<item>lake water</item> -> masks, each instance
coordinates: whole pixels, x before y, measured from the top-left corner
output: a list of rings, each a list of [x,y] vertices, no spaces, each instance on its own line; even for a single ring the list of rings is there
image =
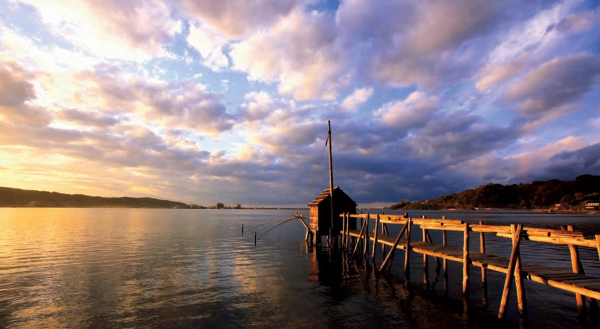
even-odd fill
[[[546,328],[596,327],[593,317],[578,322],[574,295],[529,281],[525,282],[529,318],[526,322],[519,320],[514,289],[505,321],[496,320],[504,276],[488,270],[488,308],[481,304],[480,268],[470,267],[471,286],[469,304],[462,300],[462,264],[449,262],[450,275],[448,291],[444,292],[441,282],[428,287],[423,284],[422,255],[411,255],[411,283],[406,287],[402,273],[403,255],[399,253],[389,273],[376,275],[360,261],[308,250],[304,244],[304,228],[298,220],[284,224],[266,235],[254,245],[252,226],[293,215],[292,210],[171,210],[128,209],[50,209],[2,208],[0,212],[0,328],[231,328],[247,327],[266,328],[375,328],[398,327],[425,328],[498,328],[515,327]],[[600,232],[600,216],[564,215],[522,212],[410,212],[411,216],[441,217],[498,223],[521,222],[538,225],[573,224],[578,228]],[[523,242],[522,260],[570,269],[569,251],[566,246],[552,246]],[[600,264],[596,250],[580,248],[584,268],[588,274],[600,276]],[[490,253],[508,256],[510,241],[488,235],[486,243]],[[450,244],[462,245],[462,235],[449,233]],[[435,279],[435,261],[431,258],[429,268],[430,281]],[[442,237],[432,230],[433,240],[439,243]],[[473,250],[478,249],[477,236],[473,234]],[[255,228],[260,234],[271,226]],[[246,228],[245,236],[240,235],[242,223]],[[414,239],[420,239],[420,230],[416,229]],[[392,234],[400,229],[392,227]]]

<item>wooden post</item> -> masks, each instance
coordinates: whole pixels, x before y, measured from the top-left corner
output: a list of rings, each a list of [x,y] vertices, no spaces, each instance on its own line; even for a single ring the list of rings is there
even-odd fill
[[[501,301],[500,308],[498,314],[498,318],[502,319],[505,313],[507,305],[515,269],[517,260],[519,255],[519,250],[520,242],[521,238],[522,224],[511,224],[512,238],[512,247],[511,256],[509,262],[507,274],[503,291]]]
[[[356,241],[355,247],[353,251],[352,255],[353,257],[359,248],[359,243],[362,239],[362,236],[365,229],[365,223],[366,222],[362,221],[362,217],[361,219],[362,225],[361,224],[361,229],[359,233],[359,237],[357,239],[357,243]]]
[[[407,232],[406,230],[407,242],[405,252],[404,274],[405,276],[406,283],[408,283],[410,279],[410,267],[409,256],[411,236],[412,221],[411,218],[407,218]]]
[[[515,267],[515,281],[517,296],[519,314],[522,318],[526,316],[526,302],[525,293],[522,275],[521,262],[520,252],[517,256]]]
[[[428,273],[428,256],[425,254],[423,254],[423,282],[427,287],[429,286]],[[422,229],[422,234],[423,242],[427,242],[427,230],[423,228]],[[425,216],[422,217],[425,218]]]
[[[447,263],[447,259],[443,258],[442,262],[443,266],[443,272],[444,282],[443,286],[444,292],[448,292],[448,278]],[[442,230],[442,244],[443,246],[447,246],[447,232],[446,230]],[[446,219],[446,217],[442,215],[442,219]]]
[[[347,252],[348,249],[350,237],[349,232],[349,228],[350,214],[351,213],[347,212],[345,214],[345,231],[344,233],[345,237],[344,241],[345,243],[344,248]]]
[[[392,259],[398,244],[401,238],[405,233],[407,231],[408,223],[408,218],[406,223],[403,227],[395,240],[393,245],[385,259],[382,264],[379,270],[379,272],[383,271],[387,265],[391,260]]]
[[[254,232],[254,244],[256,247],[257,241],[257,232]]]
[[[573,273],[582,274],[582,270],[581,263],[579,259],[579,254],[577,246],[569,244],[568,246],[569,248],[571,259]],[[576,293],[576,299],[578,315],[583,316],[586,310],[585,301],[582,294]],[[561,229],[571,231],[573,231],[573,226],[571,225],[565,226],[561,224]]]
[[[595,235],[595,238],[597,250],[599,257],[600,259],[600,235]]]
[[[372,250],[372,254],[371,258],[374,265],[375,263],[376,253],[378,238],[378,228],[379,224],[380,216],[378,213],[375,219],[374,236],[374,240]]]
[[[469,266],[469,224],[465,222],[464,227],[464,239],[463,262],[463,295],[466,296],[468,295],[468,288],[469,272],[468,274]]]
[[[387,229],[387,225],[384,223],[382,223],[381,228],[381,234],[384,235],[389,235]],[[386,245],[382,243],[382,256],[383,258],[385,254],[386,256]],[[389,217],[388,218],[389,220]]]
[[[242,238],[244,234],[244,224],[242,224],[241,228]]]
[[[342,226],[341,243],[341,248],[343,249],[345,245],[346,236],[345,231],[346,233],[346,212],[343,212],[342,217]]]
[[[482,266],[481,270],[482,290],[482,303],[484,307],[488,307],[487,292],[487,270],[486,268]],[[480,252],[484,255],[486,251],[485,244],[485,239],[484,232],[480,232]],[[480,225],[484,225],[484,224],[483,220],[479,222]]]
[[[363,255],[366,259],[368,262],[369,255],[368,251],[369,247],[369,225],[370,217],[369,213],[366,214],[365,225],[364,246]]]

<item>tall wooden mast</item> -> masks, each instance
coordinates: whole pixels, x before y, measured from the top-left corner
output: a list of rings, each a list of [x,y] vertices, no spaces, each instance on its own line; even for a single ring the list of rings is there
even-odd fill
[[[330,236],[329,238],[331,243],[333,243],[333,236],[334,228],[333,224],[334,220],[334,215],[333,188],[334,188],[333,181],[333,176],[332,153],[332,148],[331,129],[330,120],[328,120],[328,131],[329,153],[329,171],[330,189],[331,213],[330,232]]]

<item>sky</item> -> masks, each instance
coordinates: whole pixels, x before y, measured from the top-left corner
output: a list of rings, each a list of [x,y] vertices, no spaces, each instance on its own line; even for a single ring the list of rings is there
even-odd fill
[[[361,206],[432,198],[489,183],[509,184],[550,179],[572,180],[579,174],[600,174],[600,5],[598,1],[530,1],[458,0],[454,1],[324,0],[232,0],[210,1],[174,0],[0,0],[0,135],[0,186],[103,196],[154,197],[203,205],[224,204],[304,206],[329,186],[326,144],[327,121],[331,119],[334,181]]]

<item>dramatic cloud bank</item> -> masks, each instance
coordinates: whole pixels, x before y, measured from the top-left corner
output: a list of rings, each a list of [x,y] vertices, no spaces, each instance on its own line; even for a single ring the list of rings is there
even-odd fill
[[[0,176],[4,186],[108,196],[152,196],[205,205],[217,203],[252,205],[304,205],[328,185],[325,145],[328,119],[332,121],[335,181],[361,205],[431,198],[492,182],[504,184],[554,178],[571,179],[583,173],[600,174],[600,7],[596,2],[580,0],[511,2],[483,0],[437,1],[306,0],[214,1],[163,0],[141,1],[0,0],[0,119]]]

